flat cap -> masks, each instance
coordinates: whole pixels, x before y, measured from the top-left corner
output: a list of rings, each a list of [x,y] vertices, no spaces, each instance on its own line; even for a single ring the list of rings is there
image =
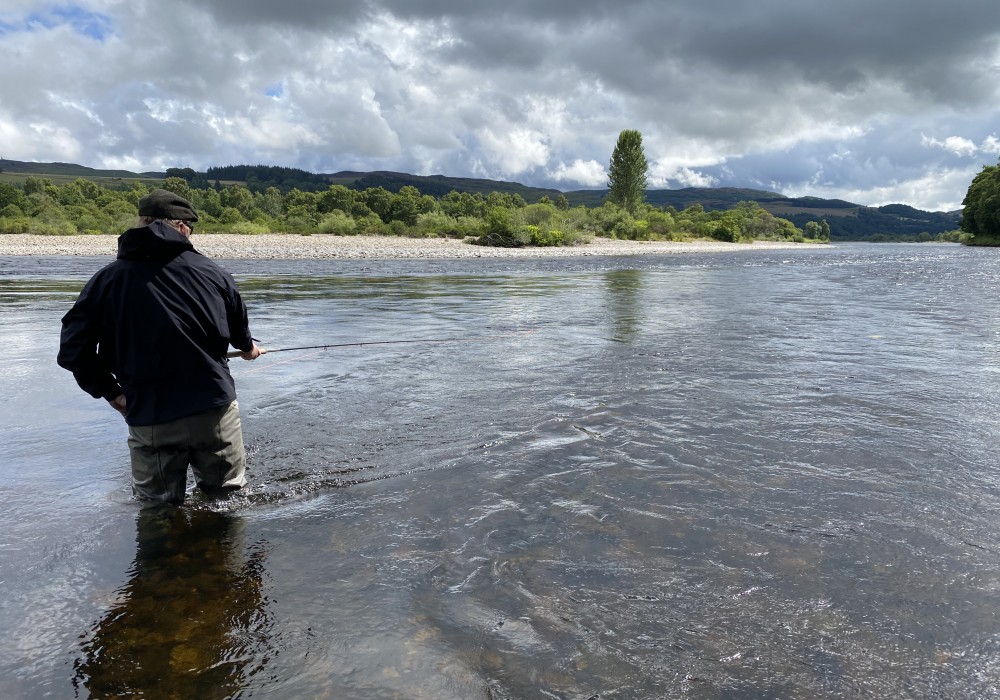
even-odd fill
[[[141,198],[138,203],[138,215],[147,217],[198,222],[198,217],[191,203],[173,192],[163,189],[155,189],[147,195]]]

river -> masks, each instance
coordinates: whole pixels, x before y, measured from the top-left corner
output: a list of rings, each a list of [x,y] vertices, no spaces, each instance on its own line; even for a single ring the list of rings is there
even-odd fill
[[[240,282],[259,344],[269,348],[385,340],[419,342],[288,352],[233,363],[250,459],[248,489],[228,502],[210,502],[194,492],[183,509],[141,511],[130,496],[125,426],[105,403],[88,398],[55,363],[60,318],[104,258],[0,258],[0,374],[3,378],[0,454],[0,696],[7,698],[561,698],[1000,698],[1000,467],[997,456],[1000,391],[1000,254],[948,244],[843,245],[784,250],[619,258],[398,261],[220,261]]]

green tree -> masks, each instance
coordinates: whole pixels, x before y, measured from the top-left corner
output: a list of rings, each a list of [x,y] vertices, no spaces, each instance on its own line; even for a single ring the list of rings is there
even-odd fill
[[[248,188],[241,185],[233,185],[223,189],[219,194],[220,203],[224,210],[230,208],[236,209],[242,217],[248,219],[252,218],[252,211],[254,207],[254,197],[252,192]],[[226,216],[225,211],[221,216]]]
[[[995,166],[985,166],[973,180],[962,203],[964,207],[960,229],[970,236],[965,241],[975,245],[1000,245],[1000,165]]]
[[[491,191],[485,199],[487,208],[500,207],[511,209],[515,206],[512,196],[508,193],[495,191]]]
[[[365,204],[385,223],[389,223],[392,219],[392,208],[395,195],[384,188],[380,187],[368,188],[362,193]]]
[[[124,193],[124,199],[131,203],[133,207],[137,207],[138,201],[150,192],[150,188],[143,183],[136,181],[128,191]]]
[[[350,214],[357,198],[358,193],[342,185],[335,184],[330,185],[328,189],[319,195],[317,206],[317,210],[322,213],[330,213],[337,209],[346,214]]]
[[[297,188],[293,188],[284,196],[283,205],[286,211],[292,208],[296,208],[301,212],[312,214],[318,213],[318,197],[315,193],[302,191]]]
[[[239,210],[235,207],[229,206],[230,207],[225,207],[218,218],[219,222],[223,224],[234,224],[243,221],[244,218]]]
[[[164,182],[162,188],[172,192],[190,201],[192,197],[192,191],[186,180],[180,177],[167,177]]]
[[[49,189],[53,186],[50,180],[46,178],[39,178],[32,176],[28,176],[23,183],[23,190],[25,195],[40,194],[49,194]]]
[[[647,182],[648,163],[643,150],[641,133],[636,130],[623,130],[619,136],[610,161],[608,188],[608,200],[626,210],[633,217],[644,202]]]
[[[223,209],[219,192],[211,188],[201,190],[194,190],[194,196],[191,200],[198,212],[213,217],[217,217],[221,216]]]
[[[318,197],[315,193],[303,191],[293,187],[284,197],[283,204],[284,213],[282,226],[287,233],[305,234],[314,233],[322,215],[317,211]]]
[[[23,200],[23,195],[22,191],[10,183],[4,182],[0,182],[0,209],[9,205],[15,205],[19,206]]]
[[[487,206],[481,193],[472,194],[467,192],[460,192],[456,190],[452,190],[441,199],[440,208],[446,214],[455,218],[464,217],[484,218]]]
[[[269,216],[273,217],[277,217],[281,215],[283,210],[283,201],[281,192],[278,188],[273,186],[268,188],[262,193],[255,193],[255,206]]]
[[[716,221],[710,235],[717,240],[728,242],[739,242],[741,235],[740,223],[733,217],[727,216]]]
[[[402,186],[391,202],[390,211],[391,220],[400,221],[411,227],[416,225],[418,216],[421,212],[421,195],[418,189],[412,186]]]
[[[440,212],[440,207],[437,200],[433,196],[427,195],[421,195],[419,205],[419,210],[422,215],[425,214],[436,213]]]

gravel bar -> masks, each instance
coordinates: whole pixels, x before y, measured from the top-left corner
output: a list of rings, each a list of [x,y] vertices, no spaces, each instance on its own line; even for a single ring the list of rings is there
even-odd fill
[[[249,235],[196,233],[193,240],[196,249],[209,257],[223,259],[428,259],[651,255],[701,252],[721,252],[800,247],[807,244],[763,242],[749,244],[706,241],[684,242],[655,242],[594,239],[591,243],[574,246],[533,248],[498,248],[479,246],[455,239],[402,237],[269,234]],[[24,234],[0,234],[0,256],[112,256],[117,251],[117,235],[97,235],[55,236]]]

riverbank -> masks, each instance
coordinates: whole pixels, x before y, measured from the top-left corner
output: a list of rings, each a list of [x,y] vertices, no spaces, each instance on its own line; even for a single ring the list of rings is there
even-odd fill
[[[454,239],[427,238],[423,239],[382,236],[287,235],[281,234],[244,235],[226,234],[195,234],[193,241],[197,250],[210,257],[224,259],[395,259],[543,257],[651,255],[799,247],[807,244],[768,242],[759,241],[752,244],[708,241],[680,242],[656,242],[613,240],[596,238],[589,244],[567,247],[529,248],[494,248],[474,245]],[[117,235],[50,236],[25,234],[0,235],[0,256],[92,256],[115,255],[117,248]]]

